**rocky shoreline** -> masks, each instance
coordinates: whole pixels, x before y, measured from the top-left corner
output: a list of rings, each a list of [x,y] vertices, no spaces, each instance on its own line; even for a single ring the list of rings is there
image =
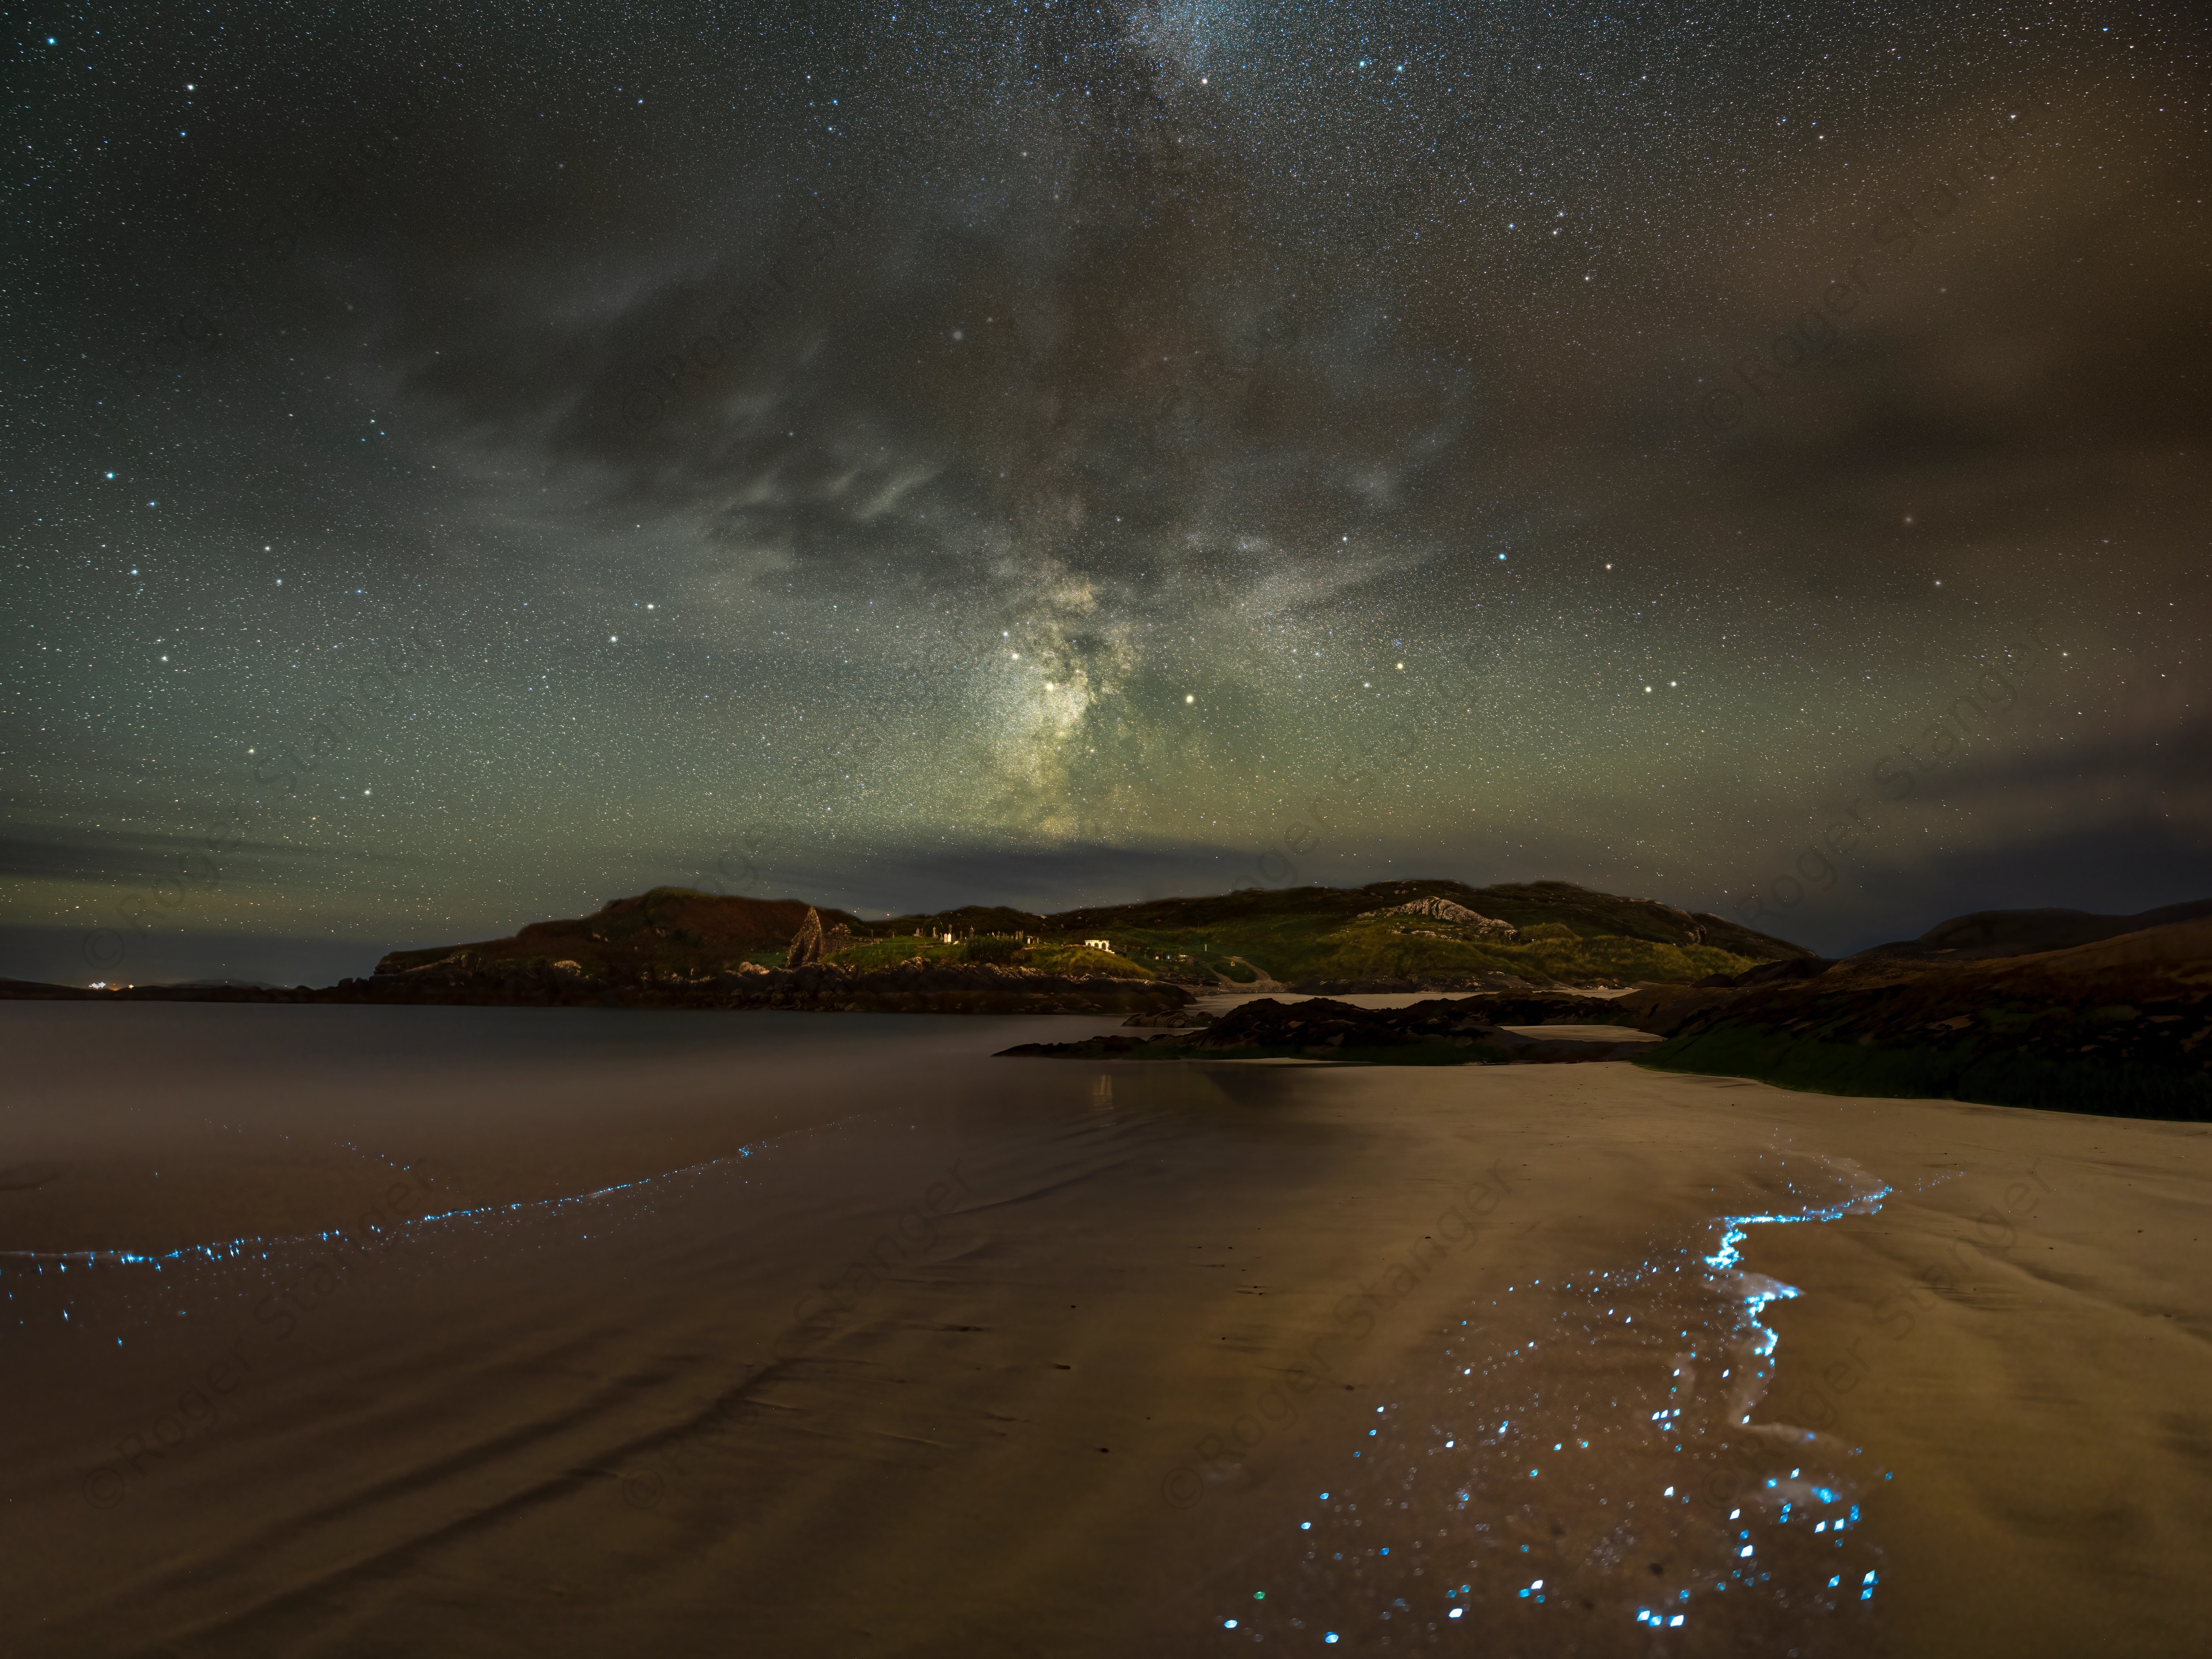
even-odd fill
[[[0,981],[0,998],[15,1000],[369,1005],[708,1009],[983,1014],[1161,1014],[1191,1002],[1191,993],[1178,986],[1115,977],[1058,975],[1020,967],[982,963],[908,964],[865,971],[821,963],[794,969],[771,969],[746,964],[696,977],[645,970],[629,974],[586,974],[567,963],[446,959],[414,969],[380,968],[368,979],[347,979],[332,987],[154,986],[103,991],[15,981]]]
[[[1749,1077],[1789,1087],[1869,1097],[1958,1098],[1996,1105],[2198,1122],[2212,1121],[2212,920],[2196,920],[2047,952],[1932,963],[1892,946],[1799,978],[1772,977],[1643,999],[1644,1028],[1669,1035],[1644,1061],[1655,1068]]]
[[[1000,1052],[1000,1057],[1078,1059],[1200,1060],[1297,1059],[1396,1065],[1569,1063],[1632,1058],[1650,1046],[1644,1042],[1587,1037],[1544,1038],[1504,1028],[1511,1025],[1616,1024],[1619,1013],[1608,1000],[1569,996],[1475,996],[1425,1001],[1395,1009],[1370,1009],[1323,999],[1283,1004],[1270,998],[1245,1003],[1193,1030],[1172,1030],[1146,1039],[1110,1032],[1072,1043],[1023,1044]]]
[[[1499,973],[1474,975],[1335,979],[1313,979],[1268,987],[1291,994],[1332,997],[1355,994],[1407,994],[1431,992],[1457,994],[1540,994],[1572,992],[1573,987]],[[1231,984],[1224,988],[1241,988]]]

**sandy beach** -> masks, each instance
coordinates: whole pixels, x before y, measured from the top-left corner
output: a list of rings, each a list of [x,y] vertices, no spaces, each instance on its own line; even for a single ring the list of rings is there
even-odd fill
[[[2212,1130],[1933,1102],[1851,1100],[1611,1065],[1425,1069],[1000,1061],[994,1048],[1091,1035],[1098,1019],[65,1005],[1,1008],[13,1079],[0,1127],[0,1275],[8,1294],[4,1509],[14,1650],[40,1653],[722,1652],[984,1656],[1449,1648],[1496,1654],[2194,1653],[2212,1634],[2202,1558],[2212,1532]]]

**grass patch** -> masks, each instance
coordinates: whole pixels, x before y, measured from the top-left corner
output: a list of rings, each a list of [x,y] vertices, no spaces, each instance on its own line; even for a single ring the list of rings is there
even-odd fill
[[[1042,972],[1073,977],[1106,977],[1142,981],[1156,977],[1148,969],[1119,956],[1077,945],[1035,944],[1024,946],[1018,940],[999,937],[986,937],[950,944],[937,939],[900,936],[859,941],[826,958],[831,963],[865,972],[912,963],[939,965],[979,962],[1031,968]],[[781,965],[781,954],[776,952],[772,965]]]
[[[1022,958],[1023,964],[1048,973],[1074,976],[1102,976],[1147,981],[1158,977],[1152,969],[1118,954],[1102,951],[1079,945],[1030,945]]]
[[[934,964],[962,961],[962,946],[938,940],[907,936],[860,941],[827,957],[830,963],[869,972],[910,963]]]
[[[1265,965],[1276,978],[1285,980],[1449,977],[1499,973],[1532,981],[1649,980],[1684,984],[1711,974],[1741,972],[1751,960],[1708,946],[1678,945],[1616,935],[1582,936],[1562,924],[1547,924],[1531,942],[1513,944],[1435,936],[1414,917],[1359,918],[1330,934],[1294,948],[1289,940],[1273,957],[1262,948],[1237,952]]]

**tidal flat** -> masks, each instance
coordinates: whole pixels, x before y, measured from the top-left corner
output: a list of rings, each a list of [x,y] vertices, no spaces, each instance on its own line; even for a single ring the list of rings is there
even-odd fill
[[[1844,1098],[1613,1063],[1439,1069],[993,1060],[1010,1043],[1089,1036],[1097,1018],[68,1003],[0,1006],[10,1078],[0,1113],[0,1273],[10,1401],[0,1442],[13,1652],[724,1652],[835,1656],[1455,1650],[1507,1655],[2197,1652],[2211,1637],[2212,1128],[1936,1101]]]

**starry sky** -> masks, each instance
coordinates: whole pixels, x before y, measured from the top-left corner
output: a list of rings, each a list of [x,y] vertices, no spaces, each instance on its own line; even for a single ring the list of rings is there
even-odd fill
[[[398,946],[491,936],[665,882],[895,913],[977,902],[1048,909],[1172,893],[1434,875],[1479,883],[1554,877],[1723,914],[1833,953],[1993,905],[2129,910],[2212,894],[2212,743],[2207,743],[2207,25],[2189,6],[1098,4],[902,5],[14,9],[9,100],[5,608],[0,617],[0,973],[74,981],[226,976],[324,982]]]

